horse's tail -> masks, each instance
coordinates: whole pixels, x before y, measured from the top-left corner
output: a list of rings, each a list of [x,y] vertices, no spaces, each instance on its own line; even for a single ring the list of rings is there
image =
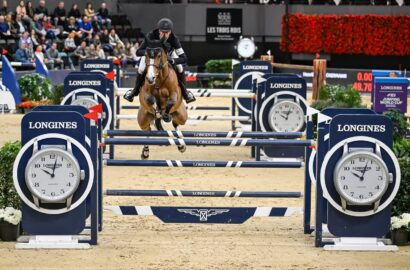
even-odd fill
[[[157,130],[164,130],[163,125],[162,127],[162,122],[160,118],[156,118],[158,119],[155,119],[155,126]]]

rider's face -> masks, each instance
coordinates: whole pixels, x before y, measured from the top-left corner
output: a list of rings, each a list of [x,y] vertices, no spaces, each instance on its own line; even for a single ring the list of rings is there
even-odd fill
[[[160,39],[164,38],[166,41],[169,37],[171,32],[169,31],[170,32],[166,32],[160,31]]]

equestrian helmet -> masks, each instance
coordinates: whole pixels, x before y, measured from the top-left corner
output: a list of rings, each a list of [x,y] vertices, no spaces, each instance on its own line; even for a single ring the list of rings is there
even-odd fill
[[[163,18],[159,20],[157,25],[159,30],[162,32],[168,32],[172,31],[173,27],[173,23],[170,19],[166,18]]]

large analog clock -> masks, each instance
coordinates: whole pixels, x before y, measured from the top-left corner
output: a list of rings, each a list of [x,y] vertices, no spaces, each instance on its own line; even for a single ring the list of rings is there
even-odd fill
[[[98,101],[95,99],[91,97],[85,97],[77,96],[77,98],[72,101],[71,104],[72,105],[79,105],[84,107],[87,108],[87,109],[92,107],[98,105]]]
[[[269,113],[268,120],[269,118],[269,124],[275,132],[296,132],[300,131],[303,126],[305,121],[304,116],[304,112],[302,108],[299,104],[292,100],[283,100],[279,101],[273,105]]]
[[[249,38],[241,38],[238,43],[237,46],[237,51],[239,56],[246,59],[251,58],[252,58],[255,53],[257,48],[253,40]]]
[[[33,196],[34,202],[38,208],[40,202],[49,203],[66,203],[68,209],[71,204],[71,200],[74,193],[77,189],[80,182],[84,177],[83,173],[80,168],[78,162],[71,152],[55,147],[51,147],[49,148],[41,149],[32,156],[28,162],[25,170],[26,184]]]
[[[335,187],[340,196],[343,209],[346,209],[347,205],[374,205],[374,209],[377,209],[383,196],[392,180],[392,176],[389,172],[387,166],[380,156],[372,152],[360,150],[348,153],[341,158],[336,165],[333,178]]]

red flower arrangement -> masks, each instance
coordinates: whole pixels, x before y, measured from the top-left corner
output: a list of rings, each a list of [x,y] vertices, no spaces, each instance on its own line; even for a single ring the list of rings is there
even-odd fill
[[[351,54],[380,55],[400,55],[398,56],[410,55],[410,16],[390,16],[368,15],[315,15],[291,14],[288,18],[289,22],[288,45],[288,51],[294,53],[306,53]],[[283,16],[282,21],[282,27],[281,50],[286,51],[285,28],[285,21]]]

